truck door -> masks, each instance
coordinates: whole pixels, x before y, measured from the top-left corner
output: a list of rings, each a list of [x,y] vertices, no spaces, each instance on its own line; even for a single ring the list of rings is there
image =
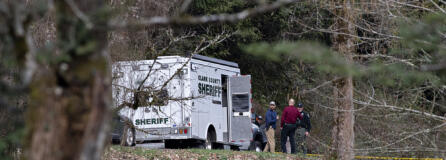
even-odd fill
[[[231,142],[240,143],[249,143],[252,138],[250,115],[250,110],[252,105],[251,102],[251,75],[245,75],[243,76],[237,76],[229,77],[229,98],[228,96],[229,104],[229,114],[228,114],[230,121],[229,127],[230,129],[230,136],[229,138]]]

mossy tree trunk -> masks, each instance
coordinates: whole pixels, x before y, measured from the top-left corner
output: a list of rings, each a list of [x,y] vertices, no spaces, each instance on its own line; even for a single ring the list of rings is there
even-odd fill
[[[100,159],[102,152],[107,141],[108,122],[110,118],[109,109],[111,102],[111,79],[108,61],[105,50],[107,42],[105,26],[107,19],[105,12],[104,1],[98,0],[82,0],[68,1],[54,1],[57,33],[56,47],[51,51],[50,55],[35,76],[30,86],[30,102],[26,115],[27,134],[25,146],[27,151],[26,155],[28,159]]]
[[[346,160],[350,160],[354,158],[353,145],[354,147],[354,116],[353,112],[354,108],[353,101],[353,81],[351,76],[347,76],[337,80],[334,84],[334,104],[335,108],[334,113],[334,123],[332,133],[332,139],[333,141],[332,146],[334,149],[331,156],[332,158]],[[337,30],[340,34],[334,34],[333,39],[333,47],[336,51],[344,56],[348,61],[352,61],[352,56],[355,52],[355,48],[354,37],[348,35],[356,35],[355,22],[355,15],[353,7],[354,0],[343,0],[338,2],[333,2],[333,13],[337,16],[335,22],[333,30]]]

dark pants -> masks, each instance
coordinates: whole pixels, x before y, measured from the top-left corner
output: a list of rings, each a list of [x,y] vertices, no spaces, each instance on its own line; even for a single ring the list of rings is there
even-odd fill
[[[297,151],[297,152],[302,153],[305,155],[307,153],[306,142],[306,134],[305,136],[306,129],[301,127],[297,127],[296,132]]]
[[[296,153],[296,146],[295,135],[296,125],[294,124],[285,124],[281,132],[281,146],[283,153],[287,153],[286,144],[288,136],[289,138],[291,149],[291,153]]]

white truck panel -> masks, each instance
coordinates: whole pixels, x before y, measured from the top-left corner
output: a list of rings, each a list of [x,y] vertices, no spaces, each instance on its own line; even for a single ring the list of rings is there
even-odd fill
[[[207,133],[208,127],[212,124],[216,131],[217,141],[223,141],[223,133],[228,131],[227,120],[227,107],[222,107],[222,98],[221,91],[215,91],[222,88],[221,79],[222,75],[232,76],[240,73],[239,69],[230,68],[222,65],[196,60],[191,62],[193,70],[191,75],[192,89],[192,94],[201,96],[205,95],[205,97],[198,98],[193,101],[196,107],[193,111],[193,124],[198,123],[198,129],[193,128],[193,135],[205,138]],[[200,93],[200,87],[208,87],[209,89],[207,94],[205,89],[204,93]],[[201,123],[206,122],[208,123]]]

